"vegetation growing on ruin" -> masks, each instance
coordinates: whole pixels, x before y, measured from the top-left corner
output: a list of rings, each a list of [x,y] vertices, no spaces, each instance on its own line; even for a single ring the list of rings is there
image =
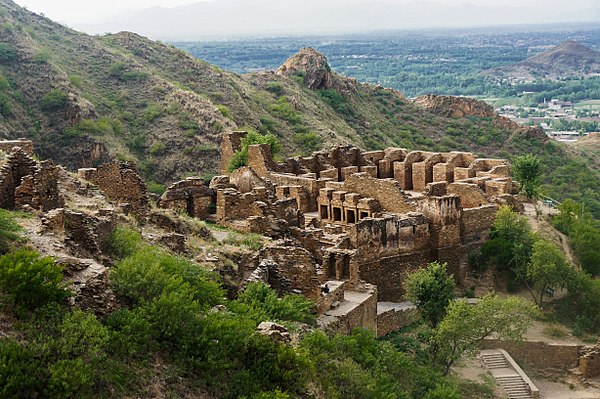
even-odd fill
[[[101,317],[66,305],[61,272],[50,258],[44,258],[30,251],[17,250],[0,258],[0,276],[14,276],[0,287],[0,300],[4,310],[13,313],[23,303],[22,284],[15,284],[15,276],[22,276],[31,284],[27,276],[43,276],[43,290],[35,290],[38,299],[14,314],[20,322],[15,325],[20,338],[4,337],[0,339],[0,397],[22,398],[38,396],[47,398],[148,396],[159,379],[161,392],[177,397],[192,393],[218,398],[284,398],[313,397],[314,393],[330,398],[352,398],[363,399],[396,397],[417,398],[459,398],[459,388],[454,379],[446,377],[431,364],[418,364],[413,357],[385,341],[378,341],[371,332],[356,330],[351,334],[329,336],[318,330],[310,332],[295,345],[285,344],[256,333],[256,326],[266,319],[287,325],[292,331],[313,326],[315,321],[314,304],[302,296],[288,295],[281,298],[263,283],[250,283],[236,300],[227,299],[220,287],[219,277],[187,259],[171,255],[147,244],[136,230],[120,227],[113,234],[111,244],[116,263],[110,275],[111,286],[122,306]]]

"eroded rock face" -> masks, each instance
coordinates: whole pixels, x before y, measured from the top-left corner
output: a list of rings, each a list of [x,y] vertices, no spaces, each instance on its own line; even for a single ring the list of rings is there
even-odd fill
[[[334,76],[328,63],[326,57],[322,54],[311,48],[302,48],[299,52],[290,58],[282,65],[278,69],[276,73],[281,76],[289,76],[301,72],[304,76],[304,82],[306,86],[313,90],[333,88],[334,84]]]
[[[470,98],[449,96],[429,95],[425,95],[412,100],[415,104],[432,112],[437,115],[447,117],[460,118],[470,116],[481,118],[494,118],[496,114],[492,106],[483,101]]]

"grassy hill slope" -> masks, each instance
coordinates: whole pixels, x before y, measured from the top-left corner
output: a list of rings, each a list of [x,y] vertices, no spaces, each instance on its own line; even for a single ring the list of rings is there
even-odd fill
[[[218,148],[222,131],[245,128],[276,134],[282,142],[285,156],[305,154],[333,144],[350,143],[366,149],[394,146],[442,151],[467,150],[481,155],[511,157],[520,153],[536,153],[543,157],[547,167],[546,192],[558,198],[573,196],[591,203],[596,215],[600,215],[600,176],[586,171],[595,167],[590,160],[549,141],[537,132],[496,123],[490,115],[468,114],[457,117],[428,109],[405,99],[401,93],[334,74],[316,52],[285,73],[265,72],[242,75],[226,72],[175,48],[128,32],[98,37],[79,33],[21,8],[9,0],[0,0],[0,135],[5,138],[27,137],[35,140],[41,157],[53,159],[72,168],[94,165],[111,158],[136,160],[148,180],[164,184],[187,175],[209,175],[216,172],[219,159]],[[315,73],[328,79],[326,85],[310,85]],[[283,65],[293,66],[297,59],[293,57]]]

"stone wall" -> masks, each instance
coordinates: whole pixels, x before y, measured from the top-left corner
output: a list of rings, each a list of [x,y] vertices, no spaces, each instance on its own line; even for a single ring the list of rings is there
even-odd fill
[[[137,170],[134,163],[130,162],[124,162],[114,161],[95,168],[91,168],[79,169],[78,173],[80,177],[90,182],[98,187],[109,199],[122,203],[128,204],[134,214],[145,215],[149,208],[149,203],[146,184],[144,180],[140,175]]]
[[[222,137],[221,146],[221,153],[220,170],[221,174],[227,174],[229,162],[234,153],[241,149],[241,139],[246,136],[247,133],[242,131],[235,131],[231,132],[227,132],[223,133]]]
[[[490,349],[503,349],[509,353],[520,365],[525,365],[542,372],[557,371],[563,372],[578,366],[580,354],[581,346],[574,344],[551,344],[539,341],[512,342],[490,339],[483,342],[484,347]]]
[[[403,296],[405,292],[403,283],[407,275],[424,267],[435,259],[431,250],[421,251],[384,258],[359,263],[359,278],[364,281],[377,286],[378,290],[378,301],[399,302],[403,301]]]
[[[176,211],[182,211],[193,217],[204,219],[209,215],[216,202],[216,196],[214,191],[210,188],[204,185],[204,181],[200,178],[187,178],[187,179],[174,183],[170,185],[160,199],[159,206],[166,209],[172,209]]]
[[[398,330],[415,322],[418,317],[418,313],[414,305],[407,303],[396,303],[378,302],[377,327],[377,336],[381,337]]]
[[[320,292],[320,283],[318,266],[315,259],[309,251],[288,241],[277,241],[261,250],[259,255],[259,259],[268,259],[273,261],[279,265],[279,273],[291,283],[291,289],[301,293],[308,298],[315,300],[319,298]]]
[[[34,146],[32,141],[27,139],[20,139],[16,140],[10,140],[0,141],[0,151],[4,152],[5,154],[9,154],[14,148],[18,147],[22,149],[27,155],[32,156],[34,155]]]
[[[580,358],[579,367],[581,373],[584,378],[593,378],[600,377],[600,339],[595,346],[583,348],[582,353]]]
[[[414,213],[407,215],[387,215],[381,218],[373,218],[365,219],[354,225],[348,225],[346,229],[352,245],[357,251],[357,256],[361,263],[383,258],[424,250],[430,248],[430,240],[429,221],[421,214]]]
[[[466,209],[463,209],[461,219],[461,235],[463,243],[476,242],[481,242],[487,239],[491,227],[495,219],[497,210],[497,206],[493,205],[484,205],[484,206]]]
[[[373,198],[377,200],[383,210],[388,212],[401,213],[405,213],[416,210],[416,205],[402,190],[400,183],[393,179],[380,179],[374,178],[364,173],[350,175],[344,182],[344,191],[358,194],[365,198]]]
[[[50,161],[37,162],[19,147],[15,147],[7,157],[5,162],[0,169],[0,207],[8,209],[25,209],[29,207],[43,211],[47,211],[62,206],[64,201],[58,189],[59,169]]]
[[[338,307],[325,312],[318,320],[318,325],[323,329],[330,332],[346,334],[350,334],[354,328],[358,327],[372,330],[375,334],[377,331],[377,288],[367,283],[361,291],[345,291],[344,300],[340,303]]]
[[[77,256],[85,258],[100,258],[109,248],[109,244],[112,233],[116,227],[116,215],[111,211],[100,210],[94,215],[62,208],[58,208],[46,213],[42,219],[42,225],[43,231],[64,234],[65,238],[65,242]]]

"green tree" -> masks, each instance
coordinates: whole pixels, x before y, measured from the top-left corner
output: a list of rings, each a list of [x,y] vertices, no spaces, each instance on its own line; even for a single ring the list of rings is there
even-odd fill
[[[405,283],[406,291],[406,298],[414,303],[423,318],[434,328],[437,326],[444,316],[448,305],[454,297],[455,282],[452,276],[447,273],[447,265],[436,262],[431,262],[426,268],[413,273],[408,276]]]
[[[530,262],[527,267],[526,276],[531,283],[529,286],[533,299],[539,306],[543,306],[544,297],[550,294],[551,290],[567,287],[569,283],[574,277],[574,271],[559,248],[547,241],[539,239],[533,245],[533,249]]]
[[[558,208],[560,213],[554,217],[553,223],[556,228],[569,236],[569,243],[580,264],[585,271],[593,275],[600,274],[600,225],[598,221],[593,219],[592,215],[579,203],[571,199],[567,199],[560,204]]]
[[[522,282],[525,278],[525,269],[531,253],[531,249],[534,241],[534,237],[527,219],[515,212],[509,206],[503,206],[498,211],[490,232],[490,239],[484,243],[481,249],[481,253],[482,259],[489,263],[491,262],[498,270],[507,269],[512,271]]]
[[[463,356],[470,356],[476,354],[481,347],[481,342],[492,334],[496,334],[500,339],[511,340],[519,340],[530,326],[534,318],[540,314],[538,308],[530,302],[518,297],[511,297],[502,299],[494,295],[488,295],[480,299],[474,306],[463,300],[452,301],[447,308],[447,314],[439,324],[433,335],[430,348],[433,363],[442,367],[444,374],[448,373],[453,364]]]
[[[530,154],[516,157],[513,163],[513,173],[517,181],[520,183],[522,191],[530,198],[535,198],[538,192],[542,174],[542,164],[539,158]]]

